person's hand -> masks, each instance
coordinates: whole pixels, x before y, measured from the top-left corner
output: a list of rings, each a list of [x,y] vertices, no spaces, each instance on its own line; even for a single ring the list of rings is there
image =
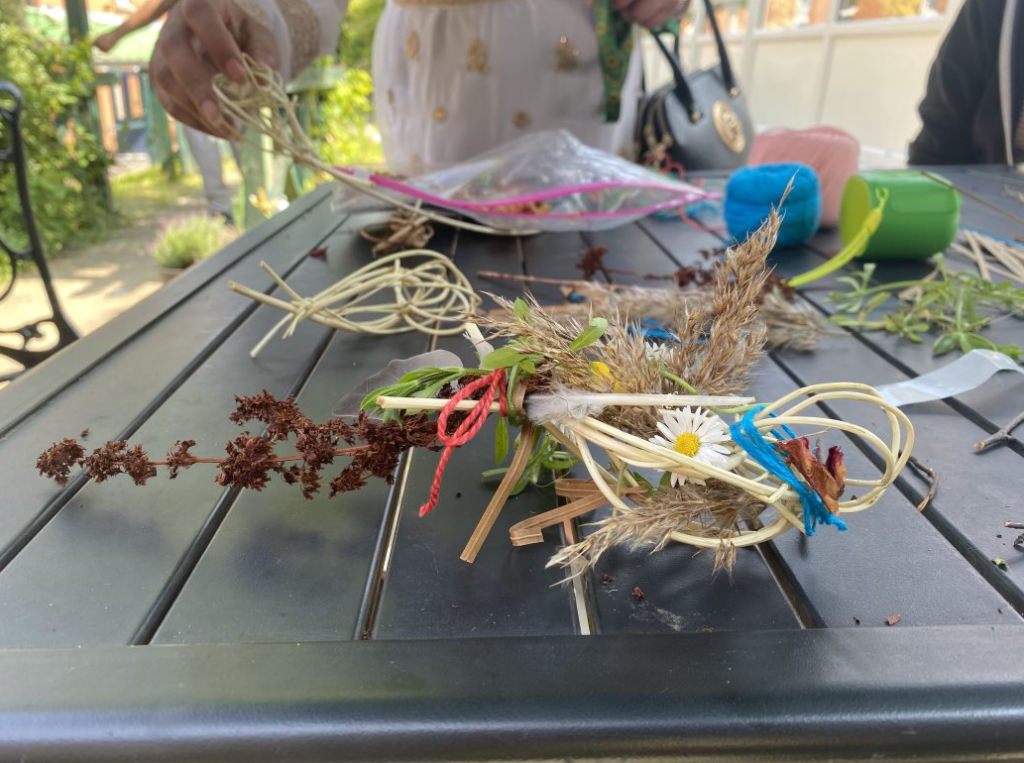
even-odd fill
[[[612,6],[613,10],[620,12],[626,20],[650,29],[655,29],[669,20],[683,16],[688,10],[691,0],[613,0]]]
[[[242,53],[276,70],[280,67],[279,50],[268,29],[247,14],[232,0],[181,0],[170,13],[162,29],[152,57],[149,70],[158,99],[170,115],[182,123],[219,137],[232,137],[233,129],[224,119],[212,87],[212,80],[219,72],[236,82],[245,82]]]
[[[113,32],[107,32],[95,38],[92,44],[97,48],[103,52],[108,52],[120,41],[120,37]]]

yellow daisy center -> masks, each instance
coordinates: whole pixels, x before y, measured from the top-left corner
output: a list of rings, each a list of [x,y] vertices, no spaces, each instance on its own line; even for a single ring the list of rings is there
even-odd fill
[[[674,445],[675,451],[688,457],[693,457],[699,452],[701,444],[698,436],[691,432],[685,432],[677,436]]]

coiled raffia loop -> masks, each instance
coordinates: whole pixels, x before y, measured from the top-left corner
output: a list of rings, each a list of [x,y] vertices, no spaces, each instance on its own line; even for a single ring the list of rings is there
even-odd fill
[[[286,301],[232,282],[228,285],[232,290],[287,312],[252,352],[254,358],[275,335],[291,336],[302,321],[306,320],[344,331],[382,335],[397,334],[415,330],[433,336],[450,336],[462,333],[467,317],[476,311],[481,302],[465,275],[445,255],[429,250],[410,250],[381,257],[312,297],[300,296],[265,264],[260,264],[290,299]]]
[[[793,529],[805,533],[802,502],[796,491],[765,469],[737,446],[721,468],[702,463],[668,448],[623,431],[592,417],[546,425],[549,433],[582,461],[594,483],[615,510],[631,511],[630,507],[619,494],[620,485],[630,487],[636,485],[625,466],[669,472],[691,479],[718,481],[740,489],[756,501],[777,511],[778,517],[766,525],[755,529],[735,528],[731,535],[710,537],[698,527],[682,527],[669,535],[672,540],[701,548],[719,548],[724,542],[739,548],[765,542]],[[893,482],[909,460],[914,442],[913,426],[903,412],[882,398],[874,388],[860,383],[828,383],[801,388],[766,406],[754,418],[758,431],[771,443],[774,437],[771,433],[785,427],[811,428],[815,431],[836,430],[857,436],[877,453],[884,465],[881,475],[863,477],[847,476],[845,485],[858,487],[857,495],[839,502],[839,514],[855,513],[870,508]],[[819,415],[809,415],[808,409],[820,403],[836,400],[861,403],[879,408],[890,431],[883,437],[860,425]],[[593,448],[603,449],[611,461],[611,471],[597,464]]]

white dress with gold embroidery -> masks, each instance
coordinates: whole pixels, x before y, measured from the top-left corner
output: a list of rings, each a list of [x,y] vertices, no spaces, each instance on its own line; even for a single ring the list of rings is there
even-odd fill
[[[587,0],[500,0],[440,3],[417,0],[392,0],[386,7],[378,26],[373,49],[375,107],[388,161],[394,165],[442,165],[465,159],[520,136],[526,130],[565,128],[585,142],[613,153],[630,150],[640,72],[638,56],[634,56],[622,97],[622,115],[616,124],[600,122],[603,88],[593,16]]]
[[[631,152],[640,76],[639,57],[635,50],[621,97],[621,116],[615,124],[600,121],[603,87],[592,11],[588,0],[389,0],[378,26],[373,47],[376,115],[389,165],[398,170],[441,166],[463,160],[531,131],[564,127],[586,143],[613,153]],[[347,0],[241,0],[248,4],[258,3],[270,19],[269,27],[291,56],[308,46],[310,39],[320,39],[347,5]],[[319,19],[319,29],[297,35],[295,21],[309,15],[295,11],[293,4],[310,9]],[[290,69],[297,73],[299,60]]]

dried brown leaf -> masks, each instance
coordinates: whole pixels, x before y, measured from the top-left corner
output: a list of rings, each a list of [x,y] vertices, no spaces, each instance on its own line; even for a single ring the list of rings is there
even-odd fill
[[[829,512],[835,515],[839,511],[838,500],[844,491],[846,470],[843,464],[841,449],[837,446],[830,448],[826,464],[819,461],[811,451],[807,438],[801,437],[779,443],[776,447],[785,454],[791,466],[798,471],[821,498]]]

